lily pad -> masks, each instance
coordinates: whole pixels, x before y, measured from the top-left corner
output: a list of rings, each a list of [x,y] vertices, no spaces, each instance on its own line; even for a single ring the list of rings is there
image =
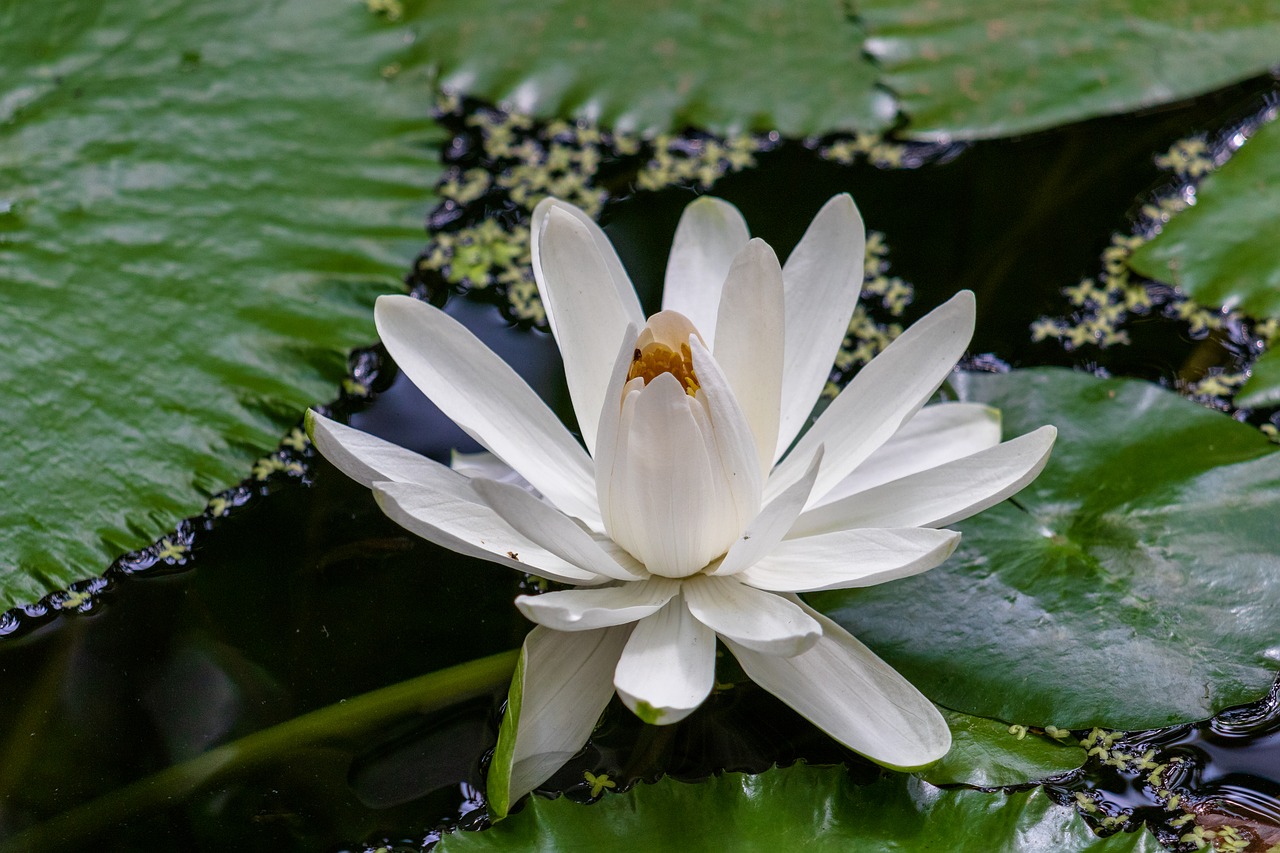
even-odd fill
[[[0,609],[102,570],[116,554],[143,546],[204,505],[206,496],[247,476],[250,461],[272,447],[308,404],[333,397],[350,347],[373,340],[370,305],[377,294],[396,287],[422,239],[421,222],[437,171],[428,87],[409,70],[387,80],[382,70],[401,56],[403,34],[351,3],[158,0],[145,5],[8,3],[0,12],[0,335],[5,350],[0,365],[0,489]]]
[[[1278,61],[1276,46],[1280,41],[1280,3],[1274,0],[1252,3],[1223,3],[1218,0],[1189,0],[1174,6],[1158,0],[1051,0],[1034,3],[1010,3],[1003,0],[858,0],[857,13],[868,29],[867,49],[884,69],[882,80],[899,98],[909,121],[906,134],[918,137],[989,138],[1024,133],[1102,115],[1116,114],[1188,98],[1264,72]]]
[[[1060,435],[1047,469],[1015,498],[957,526],[964,533],[959,549],[945,565],[923,575],[868,589],[816,594],[810,601],[862,639],[937,702],[969,713],[1028,724],[1081,728],[1099,725],[1135,730],[1206,718],[1227,707],[1265,695],[1280,665],[1280,449],[1258,431],[1146,382],[1105,379],[1049,367],[1001,375],[965,374],[956,381],[963,397],[1001,408],[1007,435],[1018,435],[1043,424],[1056,424]]]
[[[1250,378],[1240,390],[1235,402],[1240,406],[1247,407],[1280,406],[1280,341],[1276,341],[1253,365]]]
[[[834,851],[863,850],[895,851],[944,850],[960,853],[1015,849],[1027,853],[1155,853],[1161,848],[1146,831],[1097,838],[1073,809],[1053,804],[1041,788],[1008,795],[961,789],[943,791],[909,775],[890,774],[870,785],[854,785],[843,768],[797,765],[756,775],[727,773],[693,785],[665,778],[654,784],[642,784],[623,794],[609,794],[593,805],[532,797],[521,812],[484,831],[446,834],[436,849],[442,853],[529,853],[615,849],[638,850],[725,851],[772,853],[779,850]]]
[[[1225,306],[1259,317],[1280,316],[1280,246],[1274,237],[1280,228],[1280,120],[1263,125],[1217,172],[1207,177],[1196,192],[1196,204],[1174,217],[1156,237],[1139,247],[1130,258],[1130,265],[1143,276],[1175,285],[1196,301],[1207,306]]]
[[[775,130],[796,136],[842,129],[877,130],[891,125],[896,109],[889,95],[876,87],[877,70],[862,52],[863,31],[839,0],[751,0],[730,4],[709,0],[678,3],[600,3],[589,0],[437,0],[407,6],[405,18],[417,34],[416,55],[436,65],[444,88],[501,103],[541,118],[583,116],[622,130],[673,131],[690,125],[716,132]]]
[[[978,787],[998,787],[1024,784],[1043,780],[1078,768],[1084,764],[1086,756],[1084,749],[1070,736],[1061,741],[1046,736],[1028,733],[1023,727],[943,709],[953,737],[952,747],[945,757],[917,774],[934,785],[962,784]]]

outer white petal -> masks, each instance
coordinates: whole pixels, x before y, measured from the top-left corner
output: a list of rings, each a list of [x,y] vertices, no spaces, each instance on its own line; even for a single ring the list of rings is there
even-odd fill
[[[495,455],[487,451],[480,451],[472,453],[463,453],[452,450],[449,468],[471,479],[481,478],[510,483],[528,489],[533,489],[522,476]]]
[[[740,583],[736,579],[699,576],[683,581],[685,600],[692,615],[723,637],[762,654],[792,656],[811,648],[821,635],[822,630],[818,623],[795,604],[776,594],[761,591]]]
[[[618,580],[631,581],[645,577],[618,563],[600,546],[590,533],[558,510],[517,486],[484,479],[472,480],[474,491],[505,521],[519,533],[570,564],[594,573]]]
[[[856,206],[846,193],[831,198],[816,215],[783,267],[785,294],[785,349],[779,433],[774,458],[781,457],[805,423],[827,381],[855,308],[863,277],[863,260],[865,249],[865,227]]]
[[[714,684],[715,636],[711,629],[693,617],[681,598],[677,596],[656,613],[636,625],[618,663],[613,684],[625,704],[645,722],[660,725],[678,722],[698,707],[710,692]]]
[[[686,206],[676,230],[665,274],[662,309],[677,311],[689,318],[706,340],[714,340],[722,287],[734,258],[750,239],[747,224],[735,206],[717,198],[703,195]]]
[[[816,446],[825,445],[826,455],[809,503],[813,506],[915,415],[951,372],[973,334],[975,309],[973,293],[962,291],[909,328],[859,372],[796,445],[792,453],[775,470],[768,486],[776,480],[787,481],[791,469],[806,464]],[[771,488],[766,487],[766,502],[772,497]]]
[[[982,404],[963,402],[945,402],[925,406],[887,441],[815,504],[819,506],[878,485],[946,463],[999,444],[1001,439],[1001,418],[999,410]]]
[[[709,574],[717,576],[733,575],[746,569],[773,551],[793,527],[806,502],[820,467],[823,451],[821,446],[814,455],[809,467],[802,477],[786,489],[760,512],[729,549],[719,566]]]
[[[635,290],[609,238],[591,216],[572,204],[549,196],[542,200],[534,209],[531,220],[531,238],[530,245],[532,265],[536,278],[541,265],[540,239],[545,217],[552,207],[565,211],[574,217],[586,228],[608,271],[610,280],[631,322],[642,326],[645,318]],[[548,308],[548,323],[556,335],[557,321]]]
[[[462,478],[446,466],[380,438],[332,420],[312,410],[307,410],[305,417],[306,431],[320,453],[331,463],[349,477],[369,488],[376,482],[385,481],[454,484],[461,488]]]
[[[550,592],[538,595],[516,597],[515,602],[522,614],[532,621],[557,631],[580,631],[630,623],[652,615],[681,591],[680,582],[662,578],[652,578],[644,581],[597,589],[581,589]]]
[[[764,655],[726,639],[727,644],[749,677],[838,741],[878,763],[900,769],[914,769],[938,760],[951,748],[950,730],[935,706],[912,685],[838,625],[812,609],[801,605],[822,626],[823,636],[810,650],[791,658]]]
[[[602,583],[606,577],[571,564],[517,532],[471,489],[471,483],[460,475],[454,474],[463,484],[456,490],[411,483],[374,483],[374,496],[387,516],[415,534],[455,551],[560,582],[578,585]]]
[[[653,572],[670,578],[691,575],[721,554],[736,535],[734,503],[712,466],[720,464],[712,437],[706,435],[695,414],[707,419],[700,403],[687,395],[677,379],[667,372],[652,380],[627,403],[630,426],[615,464],[608,512],[614,523],[608,533]]]
[[[942,563],[954,551],[961,534],[952,531],[914,528],[849,530],[782,542],[767,557],[735,576],[740,581],[760,589],[784,592],[801,592],[869,586],[924,572]]]
[[[502,722],[496,754],[490,770],[488,792],[491,805],[499,816],[505,815],[511,804],[547,779],[582,748],[613,694],[612,675],[632,627],[626,626],[568,634],[536,626],[526,638],[512,684],[507,711]]]
[[[785,303],[781,268],[772,249],[759,238],[750,241],[735,258],[724,283],[715,330],[713,353],[751,426],[756,442],[762,472],[766,474],[772,466],[778,435],[783,376]]]
[[[519,534],[474,491],[471,480],[448,467],[383,440],[308,411],[307,431],[322,454],[349,476],[374,490],[381,507],[393,520],[429,540],[462,553],[563,582],[579,584],[598,584],[605,579],[595,573],[578,569]],[[518,560],[508,556],[508,551],[519,554]]]
[[[507,462],[557,507],[597,528],[600,524],[591,459],[534,391],[509,366],[456,320],[424,302],[405,296],[381,296],[375,305],[375,318],[382,341],[401,369],[444,413],[481,444]]]
[[[823,505],[801,515],[788,537],[807,537],[844,529],[874,527],[941,527],[983,511],[1019,491],[1041,472],[1048,460],[1056,435],[1055,427],[1045,426],[1025,435],[960,459],[883,484],[835,502]]]
[[[718,472],[723,479],[723,486],[732,496],[737,512],[737,519],[733,530],[735,534],[748,524],[759,512],[764,477],[760,469],[754,434],[746,416],[715,359],[696,335],[690,335],[689,342],[692,359],[701,387],[697,399],[706,406],[719,463]]]
[[[563,360],[566,379],[581,434],[589,450],[594,453],[599,418],[617,348],[635,318],[613,285],[608,265],[600,253],[587,226],[563,207],[556,205],[549,208],[542,222],[539,262],[534,268],[538,288],[549,317],[555,317],[553,329]]]

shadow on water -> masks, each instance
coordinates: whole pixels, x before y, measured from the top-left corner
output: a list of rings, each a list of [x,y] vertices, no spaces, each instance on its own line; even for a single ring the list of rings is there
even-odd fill
[[[103,577],[78,586],[79,599],[52,599],[5,616],[0,645],[0,841],[221,744],[372,690],[518,646],[528,626],[510,604],[525,580],[500,567],[468,560],[420,540],[382,517],[369,493],[306,450],[303,469],[242,485],[226,517],[193,519],[178,534],[191,547],[177,557],[125,557]],[[981,312],[973,351],[994,354],[993,364],[1069,364],[1171,382],[1202,342],[1176,322],[1147,323],[1132,347],[1069,353],[1053,342],[1031,343],[1027,329],[1036,318],[1068,311],[1059,290],[1095,273],[1112,232],[1127,229],[1125,213],[1164,177],[1152,159],[1178,139],[1240,117],[1273,83],[1254,81],[1176,108],[1078,125],[1024,139],[977,144],[917,170],[827,163],[796,141],[761,155],[758,168],[723,178],[714,191],[741,207],[755,231],[785,256],[814,211],[834,192],[851,191],[871,228],[885,233],[895,274],[916,286],[912,320],[963,286],[976,290]],[[441,825],[482,820],[482,758],[493,745],[504,686],[430,714],[405,714],[360,737],[300,746],[245,774],[218,778],[189,797],[144,811],[89,838],[94,850],[177,849],[299,850],[354,849],[385,843],[420,849]],[[588,799],[582,771],[605,772],[623,784],[668,773],[693,780],[720,769],[761,770],[778,761],[844,762],[868,778],[877,772],[751,684],[720,691],[685,722],[663,730],[644,726],[614,701],[589,749],[546,785]],[[1280,822],[1280,757],[1274,713],[1254,710],[1202,725],[1131,736],[1136,744],[1188,757],[1179,784],[1255,820]],[[376,348],[355,356],[370,399],[343,398],[334,412],[359,427],[438,459],[478,446],[434,408]],[[656,308],[665,254],[689,191],[670,189],[617,200],[605,210],[604,220],[649,308]],[[456,294],[446,307],[516,367],[562,416],[569,415],[556,349],[545,333],[511,326],[486,302]],[[1149,805],[1139,784],[1097,776],[1080,782],[1139,809]],[[1225,363],[1233,357],[1229,342],[1215,358]]]

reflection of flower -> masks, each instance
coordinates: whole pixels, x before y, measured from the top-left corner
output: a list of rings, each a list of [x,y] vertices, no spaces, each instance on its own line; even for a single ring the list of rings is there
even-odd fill
[[[535,627],[526,640],[489,785],[496,811],[541,782],[580,749],[614,691],[647,723],[670,724],[694,710],[712,690],[717,636],[752,678],[847,746],[891,767],[929,764],[949,749],[949,729],[931,702],[848,633],[803,603],[795,593],[875,584],[932,569],[952,553],[960,534],[938,528],[991,506],[1027,484],[1044,465],[1056,432],[1049,426],[1001,445],[997,413],[983,406],[953,402],[921,408],[948,375],[973,333],[974,299],[964,291],[911,327],[861,372],[798,440],[845,334],[862,278],[863,227],[850,197],[838,195],[819,212],[784,267],[729,203],[703,197],[686,208],[670,255],[662,311],[645,320],[630,282],[603,232],[580,210],[551,199],[535,210],[532,243],[536,279],[561,353],[585,451],[515,372],[445,313],[408,297],[382,297],[376,311],[379,333],[398,364],[443,411],[524,479],[524,485],[498,480],[496,463],[470,462],[464,474],[313,414],[309,423],[317,447],[346,473],[371,487],[388,515],[414,532],[450,548],[579,588],[516,599]]]

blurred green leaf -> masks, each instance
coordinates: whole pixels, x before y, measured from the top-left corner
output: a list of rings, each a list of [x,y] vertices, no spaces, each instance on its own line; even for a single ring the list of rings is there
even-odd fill
[[[409,5],[406,19],[418,35],[414,54],[437,65],[442,86],[542,117],[584,116],[622,130],[674,131],[690,126],[713,131],[776,130],[795,136],[841,129],[878,130],[891,125],[896,111],[891,97],[875,86],[877,71],[862,52],[863,32],[839,0],[750,0],[729,4],[708,0],[600,3],[589,0],[435,0]]]
[[[1004,0],[857,0],[856,9],[868,32],[867,48],[883,69],[881,81],[898,97],[909,120],[907,134],[919,137],[986,138],[1026,133],[1097,116],[1116,114],[1192,97],[1266,71],[1280,59],[1280,2],[1223,3],[1218,0],[1187,0],[1172,4],[1155,0],[1054,0],[1032,3],[1010,3]]]
[[[146,544],[203,505],[206,495],[239,481],[309,403],[333,398],[350,347],[373,339],[370,306],[376,294],[395,288],[422,240],[421,223],[438,169],[426,79],[406,68],[389,80],[404,36],[352,3],[157,0],[150,4],[17,2],[0,5],[0,337],[6,352],[0,363],[0,486],[0,609],[101,571],[112,557]]]
[[[1248,408],[1280,405],[1280,341],[1274,341],[1271,348],[1254,363],[1250,377],[1241,389],[1235,400],[1237,405]]]

